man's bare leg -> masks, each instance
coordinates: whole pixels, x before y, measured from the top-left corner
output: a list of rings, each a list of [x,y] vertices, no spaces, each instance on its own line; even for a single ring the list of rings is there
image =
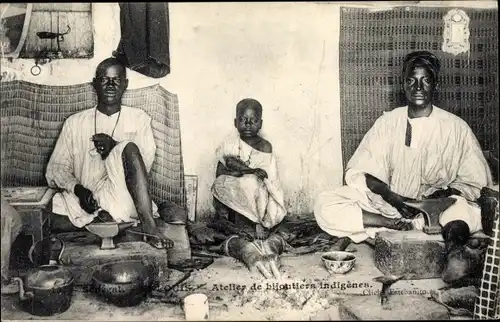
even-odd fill
[[[413,229],[413,226],[411,222],[407,222],[397,219],[393,219],[382,216],[382,215],[369,212],[362,210],[363,224],[365,228],[374,227],[385,227],[391,229],[398,230],[402,230],[404,231]],[[375,240],[369,236],[364,242],[373,247],[375,246]]]
[[[410,230],[414,227],[411,222],[406,222],[399,219],[394,219],[385,217],[379,214],[372,213],[364,210],[362,210],[363,222],[364,227],[368,228],[369,227],[385,227],[390,229],[399,230]]]
[[[168,248],[173,247],[173,241],[169,239],[158,230],[153,217],[152,202],[148,188],[148,175],[142,156],[138,147],[135,143],[130,142],[125,147],[122,153],[122,158],[127,188],[134,202],[141,224],[144,233],[156,236],[156,238],[150,238],[150,243],[156,247],[158,247],[158,242],[160,241]]]

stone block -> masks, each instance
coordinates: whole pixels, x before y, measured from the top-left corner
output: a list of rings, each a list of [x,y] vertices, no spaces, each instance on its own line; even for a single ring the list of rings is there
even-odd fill
[[[87,285],[91,282],[92,274],[99,265],[107,263],[118,262],[128,260],[141,260],[145,262],[154,264],[158,271],[158,278],[168,276],[169,271],[168,267],[167,254],[166,250],[156,249],[144,242],[125,242],[117,244],[117,248],[108,250],[101,250],[98,244],[86,244],[66,242],[66,247],[61,259],[64,266],[71,270],[75,279],[75,285]]]
[[[340,320],[432,320],[449,320],[450,318],[447,308],[440,304],[429,300],[422,296],[414,295],[404,295],[398,296],[394,295],[389,298],[389,302],[382,306],[380,303],[380,297],[371,295],[369,296],[359,296],[351,297],[339,303],[338,312]]]
[[[445,264],[444,241],[441,235],[428,235],[416,229],[411,231],[386,231],[378,233],[375,239],[374,254],[376,267],[385,274],[405,275],[405,279],[421,279],[440,278]]]

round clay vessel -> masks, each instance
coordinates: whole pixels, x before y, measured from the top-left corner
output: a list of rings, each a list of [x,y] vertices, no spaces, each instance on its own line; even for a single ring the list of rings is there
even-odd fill
[[[327,252],[322,254],[321,258],[328,272],[332,274],[344,274],[348,272],[353,268],[355,263],[356,257],[355,255],[349,252],[345,251],[333,251]]]

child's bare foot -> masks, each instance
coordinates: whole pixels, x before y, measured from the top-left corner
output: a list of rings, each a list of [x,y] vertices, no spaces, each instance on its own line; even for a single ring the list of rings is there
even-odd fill
[[[269,235],[269,231],[265,227],[260,224],[256,224],[255,229],[255,238],[258,239],[262,240],[267,239]]]

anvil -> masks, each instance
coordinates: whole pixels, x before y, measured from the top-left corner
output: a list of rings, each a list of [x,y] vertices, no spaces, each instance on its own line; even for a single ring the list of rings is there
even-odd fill
[[[389,299],[390,291],[390,287],[395,283],[405,277],[404,276],[404,275],[399,276],[393,275],[383,275],[372,279],[376,282],[382,283],[382,289],[380,293],[380,304],[383,305],[387,303]]]
[[[408,206],[418,210],[423,214],[425,225],[423,228],[423,232],[430,235],[435,235],[441,233],[441,227],[439,223],[439,219],[441,214],[452,205],[456,202],[456,198],[446,197],[447,198],[430,199],[426,199],[418,201],[409,201],[403,202]]]

